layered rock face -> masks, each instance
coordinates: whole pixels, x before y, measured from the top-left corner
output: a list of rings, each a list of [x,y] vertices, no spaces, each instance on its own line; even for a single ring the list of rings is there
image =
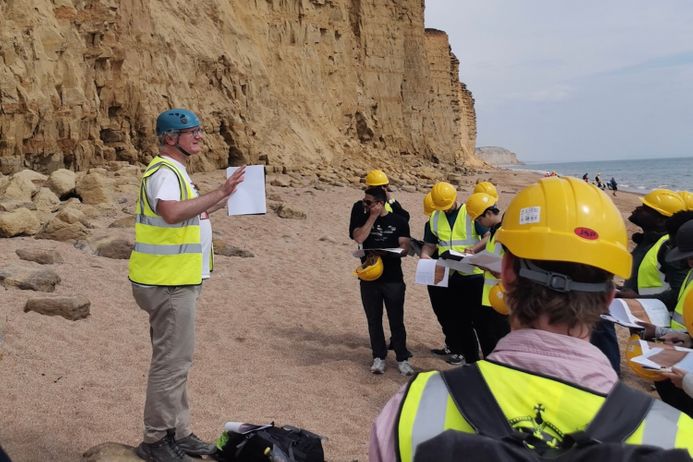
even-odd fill
[[[391,164],[423,159],[469,166],[479,162],[473,157],[476,134],[473,97],[458,79],[458,59],[451,53],[445,33],[423,30],[423,0],[143,0],[8,0],[0,3],[0,60],[0,172],[7,174],[29,168],[46,174],[63,167],[80,171],[112,161],[146,162],[157,152],[154,119],[163,108],[190,107],[202,117],[208,149],[193,161],[192,171],[209,170],[244,163],[265,163],[274,171],[339,165],[347,161],[376,166],[381,158]]]

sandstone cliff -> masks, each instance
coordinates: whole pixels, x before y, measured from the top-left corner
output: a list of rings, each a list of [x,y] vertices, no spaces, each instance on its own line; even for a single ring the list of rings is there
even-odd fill
[[[346,164],[374,165],[385,159],[390,166],[423,159],[460,165],[477,165],[474,153],[476,128],[472,95],[458,79],[459,60],[451,53],[445,33],[423,30],[423,0],[146,0],[6,0],[0,4],[0,143],[0,172],[8,174],[27,167],[47,174],[61,167],[79,171],[111,161],[147,162],[156,151],[153,121],[162,108],[185,106],[197,111],[203,119],[208,149],[204,156],[194,160],[193,170],[207,170],[243,163],[266,163],[273,171]]]
[[[495,146],[484,146],[476,149],[476,153],[477,157],[487,163],[495,166],[506,165],[523,164],[514,152],[504,148]]]

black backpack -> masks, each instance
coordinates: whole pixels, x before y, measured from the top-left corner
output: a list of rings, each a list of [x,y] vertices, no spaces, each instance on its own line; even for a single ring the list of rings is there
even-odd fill
[[[269,425],[258,426],[242,433],[227,431],[222,436],[223,445],[214,456],[216,460],[226,462],[324,462],[324,455],[321,437],[309,431],[291,426],[276,427],[273,423]]]
[[[504,461],[537,462],[542,461],[571,462],[630,461],[647,462],[651,461],[674,462],[691,460],[688,451],[684,449],[664,449],[652,446],[632,445],[623,443],[638,427],[652,405],[653,399],[618,382],[605,401],[595,417],[584,431],[566,435],[560,444],[549,445],[542,439],[533,434],[516,430],[511,427],[476,365],[468,365],[440,373],[459,411],[477,433],[470,433],[448,430],[418,445],[413,462]]]

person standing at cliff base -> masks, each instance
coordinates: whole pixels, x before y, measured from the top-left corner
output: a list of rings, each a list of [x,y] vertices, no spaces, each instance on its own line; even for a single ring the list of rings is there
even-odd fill
[[[392,337],[391,343],[396,355],[400,375],[413,375],[414,371],[408,360],[411,355],[406,346],[406,331],[404,323],[404,304],[406,287],[401,267],[401,257],[407,255],[409,249],[410,231],[408,222],[401,216],[389,212],[384,208],[387,201],[385,192],[381,187],[375,186],[365,190],[362,206],[369,214],[363,225],[352,219],[349,228],[351,238],[363,247],[367,254],[356,273],[360,280],[360,293],[367,321],[373,360],[370,370],[373,374],[383,374],[386,366],[385,360],[388,352],[382,324],[383,304],[387,313]],[[402,252],[399,256],[389,252],[369,249],[391,249],[401,248]]]
[[[484,280],[480,269],[474,269],[469,272],[451,270],[448,281],[448,287],[443,289],[437,303],[438,310],[436,314],[445,334],[445,347],[450,353],[446,360],[450,364],[458,365],[466,362],[476,362],[479,358],[479,347],[474,329],[475,314],[481,309],[481,300]],[[439,258],[451,257],[451,251],[467,254],[480,239],[464,203],[460,205],[457,201],[457,190],[451,183],[439,182],[432,187],[431,196],[434,210],[429,219],[429,227],[425,229],[424,244],[421,259],[430,259],[437,250]]]
[[[144,438],[135,451],[140,458],[153,462],[193,461],[188,455],[200,456],[215,453],[215,446],[199,439],[190,429],[190,413],[187,390],[187,379],[193,356],[196,303],[201,291],[203,280],[209,278],[213,266],[212,235],[209,213],[222,208],[244,178],[244,166],[238,169],[216,189],[201,196],[186,171],[185,164],[188,158],[201,152],[204,133],[197,115],[186,109],[171,109],[160,114],[155,124],[161,151],[149,164],[143,175],[136,207],[135,244],[129,263],[129,275],[135,300],[139,307],[148,313],[152,351],[144,410]]]

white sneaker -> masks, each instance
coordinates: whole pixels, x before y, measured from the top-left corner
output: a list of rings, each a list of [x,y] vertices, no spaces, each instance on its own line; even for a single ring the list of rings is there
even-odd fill
[[[407,376],[411,376],[415,374],[414,370],[408,361],[409,360],[406,360],[398,362],[398,368],[401,375]]]
[[[369,370],[374,374],[382,374],[384,373],[386,364],[384,359],[379,358],[374,358],[372,365]]]

